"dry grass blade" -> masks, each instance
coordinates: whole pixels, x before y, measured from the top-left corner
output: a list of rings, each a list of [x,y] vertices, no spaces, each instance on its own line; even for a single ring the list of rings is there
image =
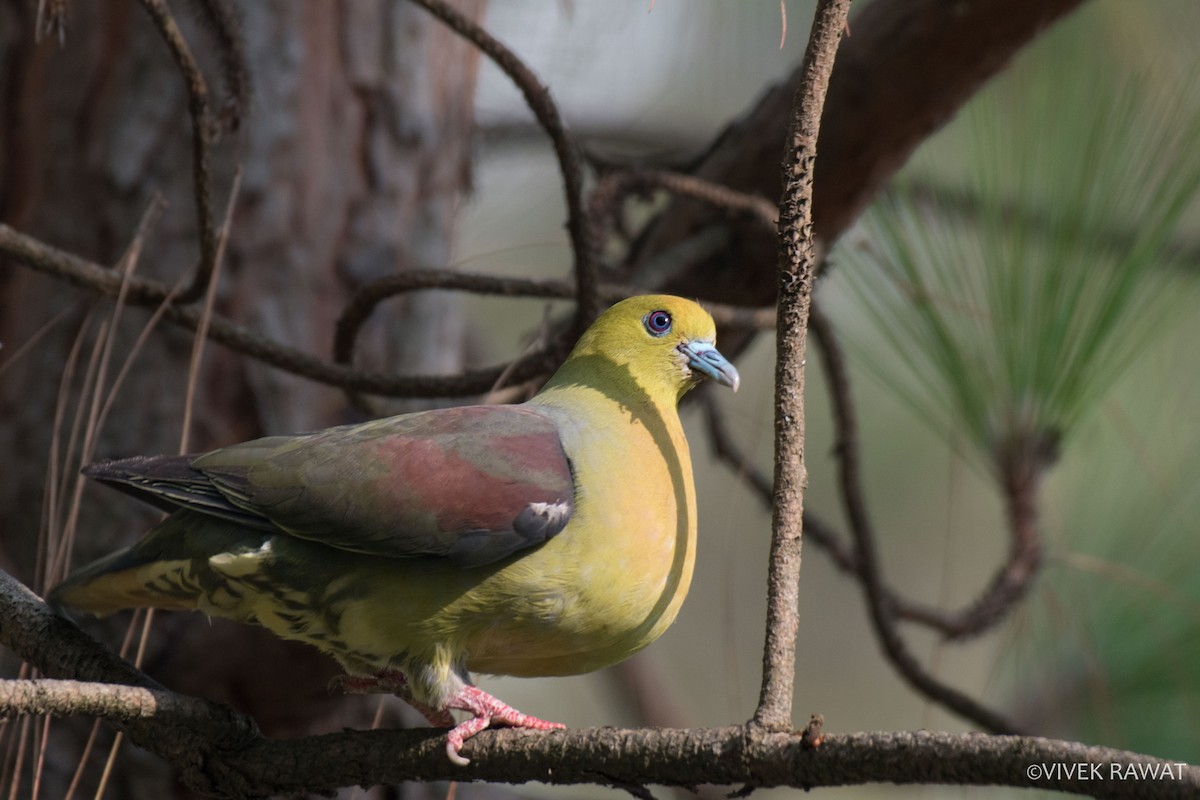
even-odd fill
[[[11,780],[9,796],[9,800],[18,800],[22,777],[22,765],[29,737],[29,732],[32,722],[32,718],[26,717],[21,720],[21,730],[16,739],[17,745],[11,775]]]
[[[68,308],[61,311],[38,328],[32,335],[10,354],[0,365],[0,379],[7,370],[35,348],[41,339],[61,323],[73,310]]]
[[[201,318],[194,337],[192,354],[190,359],[179,449],[180,455],[187,452],[197,384],[208,332],[212,319],[215,304],[216,288],[219,282],[226,247],[231,228],[233,211],[239,194],[242,175],[240,166],[234,176],[226,211],[216,246],[214,267],[207,289]]]
[[[179,452],[184,454],[187,450],[195,397],[208,329],[213,312],[216,294],[234,209],[240,188],[241,174],[240,168],[235,175],[225,216],[216,250],[216,260],[207,285],[202,315],[194,337],[185,396],[185,404],[181,428]],[[134,665],[140,669],[143,663],[156,610],[151,608],[146,611],[138,642]],[[103,795],[119,750],[124,740],[123,734],[119,732],[112,744],[95,796],[99,798]]]
[[[139,262],[144,242],[152,226],[165,206],[161,196],[157,196],[148,205],[120,265],[121,282],[110,318],[99,328],[89,363],[81,398],[87,398],[87,413],[83,415],[84,401],[80,399],[66,454],[69,459],[74,452],[79,425],[83,421],[83,438],[75,464],[76,469],[63,475],[62,497],[66,502],[66,481],[73,479],[73,491],[67,510],[66,520],[61,530],[54,529],[49,534],[57,557],[48,560],[46,579],[47,586],[65,576],[73,549],[85,479],[77,470],[91,461],[97,435],[105,419],[100,409],[105,408],[105,385],[114,346],[113,333],[119,326],[133,276]],[[115,394],[117,386],[110,390]]]
[[[96,439],[122,383],[138,351],[161,314],[156,314],[142,331],[134,348],[127,354],[111,386],[105,386],[114,347],[114,331],[118,328],[130,286],[148,233],[165,206],[161,197],[156,197],[147,207],[120,265],[122,284],[109,319],[100,324],[93,344],[65,451],[60,449],[60,430],[70,398],[71,377],[90,326],[91,313],[85,319],[67,361],[57,403],[47,481],[47,523],[43,525],[38,547],[47,553],[40,573],[40,586],[47,587],[62,579],[70,563],[78,524],[85,479],[76,470],[62,470],[61,463],[71,463],[80,468],[91,460]],[[95,728],[86,743],[72,783],[76,783],[94,743]],[[44,763],[44,750],[39,750],[39,764]],[[43,749],[48,738],[48,731],[40,744]],[[68,497],[67,487],[73,480],[73,489]],[[35,775],[40,779],[40,769]]]
[[[84,771],[92,754],[99,731],[100,720],[96,719],[93,723],[82,752],[80,756],[63,800],[72,800],[81,783]]]

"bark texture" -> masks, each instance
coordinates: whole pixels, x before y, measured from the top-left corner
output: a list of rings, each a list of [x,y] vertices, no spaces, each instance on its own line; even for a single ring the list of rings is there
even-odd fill
[[[244,167],[216,308],[252,328],[324,355],[330,352],[335,318],[357,285],[397,270],[446,266],[458,207],[469,183],[477,52],[416,7],[396,2],[306,3],[237,2],[253,90],[247,118],[213,152],[213,203],[219,224],[236,164]],[[187,93],[167,47],[140,5],[129,0],[71,4],[64,47],[51,37],[34,42],[34,3],[0,0],[0,220],[100,263],[116,264],[156,191],[169,203],[144,246],[138,272],[173,282],[189,279],[198,256]],[[60,381],[79,330],[92,335],[112,305],[18,266],[0,264],[0,359],[9,357],[60,313],[64,316],[0,377],[0,451],[14,453],[0,485],[0,565],[36,586],[35,568]],[[253,715],[270,735],[293,736],[370,725],[377,699],[331,697],[325,688],[336,667],[310,648],[287,644],[255,629],[184,615],[159,615],[144,664],[151,675],[174,689],[226,702]],[[324,427],[357,417],[341,393],[258,365],[210,345],[201,371],[189,449],[204,449],[259,435]],[[125,382],[97,444],[96,457],[177,450],[192,339],[165,326],[150,338]],[[463,326],[455,297],[427,295],[389,303],[360,338],[360,364],[406,372],[454,372],[461,368]],[[138,536],[154,516],[118,494],[87,488],[74,563],[100,555]],[[110,796],[165,797],[178,790],[160,762],[126,745]],[[215,97],[220,65],[212,41],[185,4],[170,5]],[[119,327],[109,382],[149,314],[128,309]],[[44,796],[61,796],[79,745],[55,754]],[[84,345],[71,387],[75,403],[90,345]],[[483,0],[464,0],[457,5],[473,18],[482,15]],[[75,412],[70,404],[59,427],[64,448]],[[87,776],[93,786],[106,750],[99,747]],[[61,465],[69,495],[78,463]],[[116,646],[127,622],[124,617],[108,634]]]

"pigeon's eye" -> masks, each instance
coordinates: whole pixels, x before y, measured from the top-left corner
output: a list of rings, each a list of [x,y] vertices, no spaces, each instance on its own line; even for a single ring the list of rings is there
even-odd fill
[[[644,324],[648,332],[654,336],[662,336],[670,331],[672,323],[672,317],[667,311],[661,310],[655,310],[646,315],[644,319]]]

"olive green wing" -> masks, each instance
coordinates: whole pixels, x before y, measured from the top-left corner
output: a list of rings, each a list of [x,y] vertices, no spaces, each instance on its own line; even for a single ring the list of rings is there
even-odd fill
[[[417,413],[296,436],[267,437],[196,456],[142,457],[89,466],[87,474],[165,509],[188,508],[262,530],[275,530],[350,551],[389,557],[443,556],[467,567],[491,563],[548,540],[564,528],[571,515],[576,487],[555,423],[537,411],[518,406],[475,406]]]

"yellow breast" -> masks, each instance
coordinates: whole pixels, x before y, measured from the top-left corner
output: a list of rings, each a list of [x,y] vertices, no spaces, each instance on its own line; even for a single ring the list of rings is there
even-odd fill
[[[673,406],[664,412],[650,404],[632,407],[585,397],[593,389],[575,386],[540,395],[538,407],[557,419],[578,489],[572,521],[560,534],[537,551],[523,555],[479,587],[486,596],[502,595],[511,600],[514,614],[477,632],[467,644],[468,668],[482,672],[532,676],[587,672],[620,661],[658,638],[674,620],[690,585],[695,555],[696,524],[695,493],[687,444]],[[581,405],[592,409],[587,416],[576,412]]]

